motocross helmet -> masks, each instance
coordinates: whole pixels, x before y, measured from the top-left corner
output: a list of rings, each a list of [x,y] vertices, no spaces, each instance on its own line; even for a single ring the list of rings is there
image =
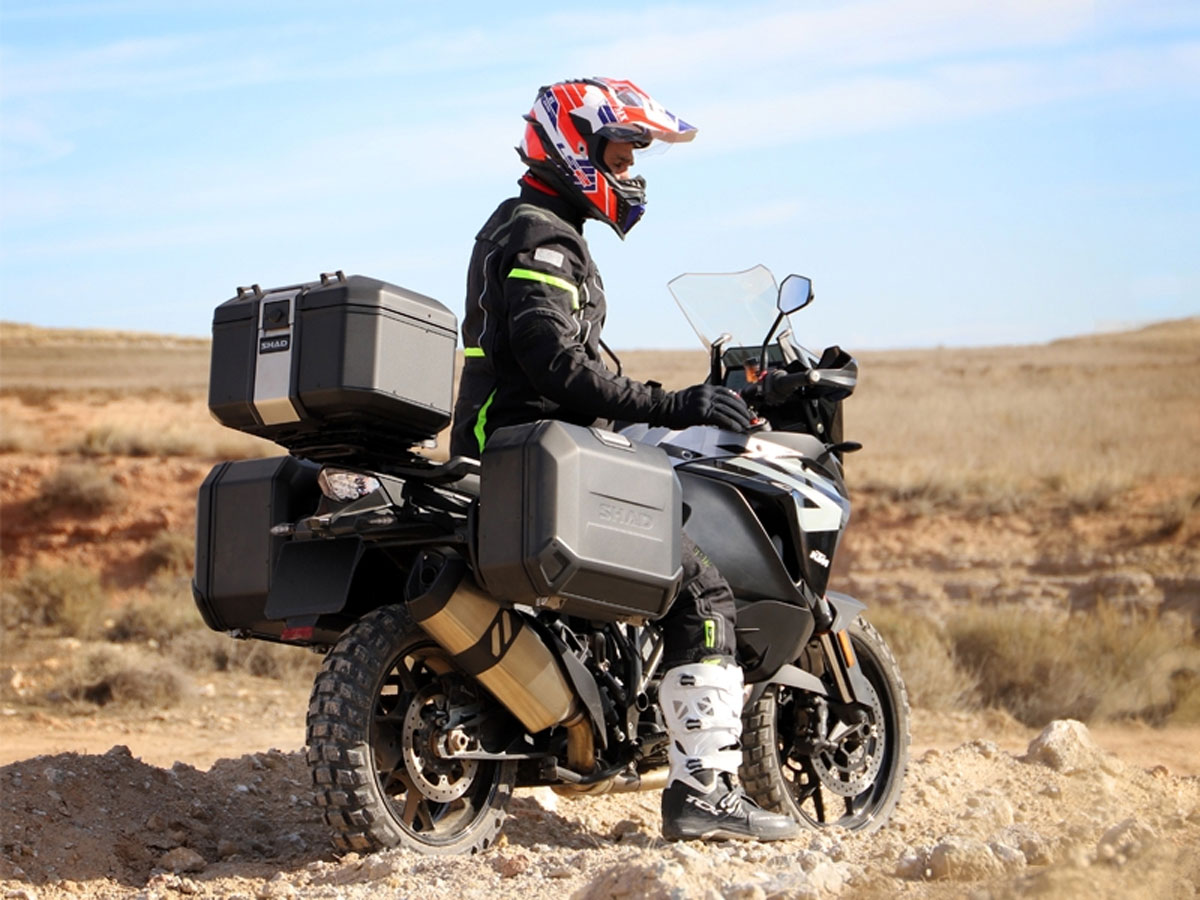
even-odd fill
[[[523,140],[516,150],[534,175],[578,205],[590,216],[608,223],[622,238],[637,223],[645,210],[645,180],[640,177],[618,178],[603,165],[603,150],[609,141],[629,142],[642,149],[656,139],[671,142],[691,141],[698,129],[677,118],[630,81],[605,78],[567,80],[540,89],[530,112]]]

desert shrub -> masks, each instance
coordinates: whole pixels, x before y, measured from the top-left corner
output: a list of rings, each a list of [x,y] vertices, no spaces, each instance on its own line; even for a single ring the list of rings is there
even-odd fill
[[[972,708],[976,701],[976,678],[958,664],[943,626],[929,617],[897,606],[876,606],[869,611],[869,620],[877,627],[896,657],[913,706],[940,711]]]
[[[185,533],[162,530],[152,539],[142,555],[142,560],[146,572],[150,574],[160,573],[181,574],[190,572],[193,568],[195,555],[195,538],[191,532]]]
[[[1182,492],[1157,505],[1152,511],[1152,515],[1159,523],[1157,528],[1146,537],[1150,540],[1160,540],[1172,538],[1184,530],[1192,516],[1200,516],[1200,493]]]
[[[90,428],[80,437],[61,446],[58,452],[79,454],[90,457],[183,457],[237,459],[270,456],[282,452],[279,446],[264,439],[236,432],[203,419],[184,419],[155,424],[140,424],[134,425],[107,423]]]
[[[88,429],[78,440],[66,445],[63,449],[67,451],[93,457],[108,456],[182,456],[195,455],[196,446],[189,436],[170,429],[165,430],[148,426],[142,427],[127,427],[105,424]]]
[[[97,574],[91,570],[78,566],[67,565],[51,567],[38,566],[30,569],[19,578],[5,586],[3,618],[6,629],[22,625],[38,627],[49,626],[68,636],[87,635],[95,630],[103,613],[105,594]]]
[[[203,622],[190,597],[178,592],[165,593],[152,587],[141,596],[135,598],[115,612],[106,622],[105,636],[108,640],[120,643],[141,642],[155,642],[159,645],[166,644],[182,634],[203,628]]]
[[[83,515],[95,515],[116,509],[123,503],[125,496],[123,489],[114,481],[111,474],[86,464],[67,464],[60,467],[42,482],[38,495],[31,503],[32,510],[41,514],[61,512]]]
[[[233,639],[223,634],[207,630],[185,632],[171,642],[165,652],[190,671],[210,671],[243,672],[254,676],[282,680],[308,681],[314,678],[322,657],[304,648],[255,640],[247,641]]]
[[[0,453],[39,452],[42,444],[42,438],[40,432],[26,423],[11,421],[3,421],[3,427],[0,431]]]
[[[172,661],[157,657],[123,652],[123,648],[105,647],[88,653],[61,673],[47,695],[47,699],[72,701],[104,706],[111,704],[153,708],[164,708],[176,705],[185,695],[188,685],[187,675]]]
[[[1025,724],[1038,728],[1052,719],[1070,717],[1084,721],[1131,717],[1157,722],[1191,716],[1192,704],[1200,705],[1194,676],[1200,672],[1200,646],[1190,625],[1102,605],[1093,610],[1064,617],[1012,609],[975,607],[958,611],[948,618],[947,631],[958,665],[974,675],[982,705],[1003,708]]]

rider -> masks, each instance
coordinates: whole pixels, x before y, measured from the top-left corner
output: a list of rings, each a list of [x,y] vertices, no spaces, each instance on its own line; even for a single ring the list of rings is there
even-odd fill
[[[518,152],[528,170],[520,180],[520,195],[502,202],[477,235],[469,269],[463,333],[465,358],[454,415],[450,453],[478,457],[495,428],[547,419],[604,427],[612,418],[677,428],[705,424],[744,432],[752,418],[744,402],[733,390],[704,384],[673,392],[615,374],[602,362],[600,336],[607,309],[602,283],[581,232],[585,218],[598,218],[624,237],[644,212],[644,179],[630,175],[636,152],[656,140],[679,142],[694,139],[697,129],[675,117],[630,81],[599,78],[564,81],[538,91]],[[683,586],[661,624],[666,638],[660,699],[670,738],[670,779],[662,798],[663,834],[669,839],[722,838],[780,839],[797,836],[799,827],[789,817],[764,811],[745,796],[735,777],[741,758],[742,673],[735,660],[733,592],[706,556],[683,534]]]

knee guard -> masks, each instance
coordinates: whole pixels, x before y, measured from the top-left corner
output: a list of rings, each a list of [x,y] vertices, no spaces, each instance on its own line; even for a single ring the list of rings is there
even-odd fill
[[[670,738],[669,759],[670,769],[668,783],[679,781],[705,792],[712,786],[698,779],[699,773],[720,772],[735,774],[741,761],[740,737],[742,728],[743,680],[741,668],[732,662],[694,663],[675,667],[665,673],[659,691],[660,702]]]

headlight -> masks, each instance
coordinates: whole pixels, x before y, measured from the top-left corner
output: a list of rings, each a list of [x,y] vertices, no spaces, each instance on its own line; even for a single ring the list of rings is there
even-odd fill
[[[333,468],[323,468],[318,477],[318,483],[323,494],[333,501],[348,502],[360,499],[380,489],[380,483],[376,478],[361,473]]]

